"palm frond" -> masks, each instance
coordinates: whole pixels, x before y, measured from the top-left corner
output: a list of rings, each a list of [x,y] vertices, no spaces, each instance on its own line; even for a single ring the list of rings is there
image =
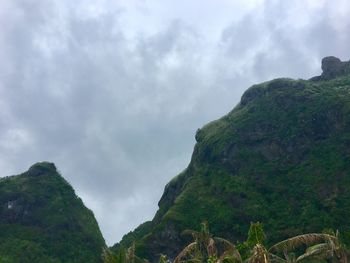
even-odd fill
[[[167,263],[168,261],[168,259],[166,255],[162,254],[160,254],[159,262],[157,263]]]
[[[184,248],[178,255],[174,260],[173,263],[178,263],[182,262],[181,259],[189,255],[191,254],[189,253],[195,252],[197,249],[197,244],[198,243],[195,242],[191,243]]]
[[[208,257],[215,256],[217,252],[216,245],[215,247],[215,242],[213,238],[209,238],[208,243],[206,249],[207,249]]]
[[[294,250],[304,245],[309,246],[314,244],[327,242],[327,241],[336,239],[334,238],[336,237],[327,234],[311,233],[312,234],[307,234],[301,235],[287,239],[276,244],[272,246],[269,250],[269,251],[274,252],[281,252]]]
[[[215,242],[224,244],[226,247],[231,248],[231,247],[236,248],[234,244],[227,240],[223,238],[217,237],[215,237],[213,238]]]
[[[242,259],[240,254],[237,249],[233,250],[228,250],[223,253],[218,260],[218,263],[230,261],[228,262],[242,262]]]
[[[266,249],[262,244],[258,243],[253,248],[253,254],[245,261],[248,263],[269,263],[270,261],[269,253]]]
[[[270,258],[270,262],[273,263],[287,263],[287,260],[280,257],[274,254],[270,253],[269,254]]]
[[[236,246],[229,241],[225,239],[217,237],[215,237],[213,238],[216,243],[220,243],[223,244],[224,248],[224,253],[220,256],[219,261],[219,262],[223,262],[225,260],[223,259],[231,258],[235,260],[237,262],[242,262],[242,259],[240,254]]]
[[[314,257],[326,257],[327,254],[329,250],[329,243],[323,243],[308,247],[305,253],[298,257],[296,261],[298,262],[303,260],[307,258]]]

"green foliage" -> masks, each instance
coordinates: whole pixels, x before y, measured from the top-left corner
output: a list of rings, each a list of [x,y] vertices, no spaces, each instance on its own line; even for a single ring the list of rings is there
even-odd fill
[[[105,248],[103,249],[102,258],[104,263],[126,263],[127,260],[126,259],[127,254],[126,250],[122,247],[120,247],[117,254],[107,248]]]
[[[11,262],[28,262],[24,260],[34,262],[101,262],[100,256],[104,245],[104,241],[92,212],[84,206],[83,202],[75,194],[73,189],[56,170],[54,165],[46,162],[33,165],[28,171],[20,175],[4,178],[0,180],[0,253],[4,257]],[[18,255],[23,255],[23,259]]]
[[[150,232],[152,228],[152,222],[148,221],[149,222],[146,222],[137,227],[134,231],[130,232],[123,236],[123,242],[122,247],[129,247],[133,245],[135,239],[136,240],[142,238],[142,237]],[[120,244],[116,244],[110,249],[115,252],[119,251]]]
[[[45,250],[40,244],[33,242],[25,240],[10,238],[11,239],[1,240],[0,245],[0,262],[23,263],[30,263],[34,262],[43,263],[56,263],[61,262],[57,258],[51,257],[47,255]]]
[[[243,259],[248,259],[252,254],[252,250],[253,252],[254,248],[257,250],[261,250],[260,247],[254,247],[258,244],[264,246],[265,242],[266,236],[264,232],[262,223],[258,222],[251,222],[250,227],[248,232],[248,236],[246,241],[241,243],[239,242],[237,246],[237,248],[239,251]]]
[[[102,258],[104,263],[145,263],[149,262],[135,255],[135,244],[134,244],[126,250],[123,246],[122,248],[122,246],[118,248],[118,252],[117,253],[107,248],[103,248]]]
[[[262,224],[259,222],[255,222],[257,223],[251,223],[248,233],[248,237],[246,242],[248,247],[252,248],[253,247],[258,243],[263,244],[265,243],[266,236],[265,235]]]
[[[350,168],[350,75],[324,81],[315,81],[279,79],[253,86],[245,92],[240,103],[230,113],[198,130],[196,136],[197,143],[190,163],[186,170],[166,187],[156,217],[148,226],[137,230],[142,235],[135,236],[137,248],[141,248],[145,256],[153,261],[158,260],[159,253],[166,252],[172,259],[189,240],[179,234],[185,229],[194,229],[204,220],[208,221],[214,234],[239,243],[238,248],[248,251],[250,249],[244,241],[250,222],[264,222],[264,228],[268,234],[265,241],[265,245],[273,244],[279,240],[305,233],[320,232],[326,227],[339,229],[343,234],[344,239],[350,241],[350,190],[350,178],[348,174]],[[131,241],[124,238],[120,243]]]

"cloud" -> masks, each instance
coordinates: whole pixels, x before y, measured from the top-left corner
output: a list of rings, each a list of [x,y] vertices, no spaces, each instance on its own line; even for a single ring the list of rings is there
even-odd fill
[[[140,223],[152,218],[164,186],[173,177],[187,166],[192,152],[195,131],[204,124],[223,115],[235,106],[244,90],[254,83],[281,76],[308,78],[319,73],[321,56],[334,54],[344,59],[349,59],[349,6],[346,1],[336,1],[331,5],[325,1],[233,1],[220,0],[214,7],[210,1],[178,2],[176,7],[165,1],[63,1],[5,0],[0,3],[0,60],[0,168],[3,176],[22,172],[35,162],[43,160],[54,161],[60,170],[95,214],[107,241],[111,244]]]

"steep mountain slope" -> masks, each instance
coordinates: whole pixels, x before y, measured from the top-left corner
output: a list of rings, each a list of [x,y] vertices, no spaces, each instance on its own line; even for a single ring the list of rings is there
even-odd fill
[[[101,251],[105,243],[93,214],[90,210],[86,208],[80,198],[76,196],[73,189],[57,171],[55,165],[51,163],[43,162],[34,165],[25,173],[0,179],[0,262],[100,262]]]
[[[321,231],[326,228],[340,229],[346,238],[350,238],[350,126],[350,64],[333,57],[323,59],[321,76],[306,80],[278,79],[252,86],[244,94],[239,104],[230,113],[218,120],[206,125],[196,133],[196,143],[190,164],[185,170],[168,184],[159,203],[159,209],[153,220],[142,225],[125,236],[120,244],[113,246],[116,250],[119,245],[128,246],[135,240],[138,255],[156,261],[161,252],[174,257],[188,240],[180,233],[185,229],[197,229],[200,221],[207,220],[214,234],[233,240],[244,240],[251,220],[263,222],[269,243],[306,232]]]

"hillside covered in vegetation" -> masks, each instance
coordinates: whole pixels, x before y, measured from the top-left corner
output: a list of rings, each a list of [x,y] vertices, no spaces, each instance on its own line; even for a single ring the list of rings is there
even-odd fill
[[[134,231],[127,234],[113,249],[118,250],[121,246],[128,247],[135,241],[136,255],[156,262],[162,252],[173,259],[190,240],[181,234],[184,229],[197,229],[201,222],[207,220],[214,235],[223,237],[234,242],[244,240],[251,222],[263,222],[267,234],[266,241],[269,245],[289,237],[312,232],[321,232],[325,229],[331,228],[340,230],[345,240],[350,240],[350,127],[350,63],[341,61],[334,57],[328,57],[322,60],[323,75],[307,80],[277,79],[253,86],[244,93],[239,104],[229,113],[223,117],[206,125],[196,132],[196,143],[190,163],[186,169],[167,184],[159,204],[159,209],[152,221],[142,224]]]
[[[34,165],[26,172],[19,175],[1,178],[0,183],[0,262],[21,263],[29,262],[33,263],[66,262],[101,262],[102,247],[106,245],[92,212],[85,207],[81,199],[77,197],[73,189],[57,171],[55,165],[51,163],[43,162]]]

